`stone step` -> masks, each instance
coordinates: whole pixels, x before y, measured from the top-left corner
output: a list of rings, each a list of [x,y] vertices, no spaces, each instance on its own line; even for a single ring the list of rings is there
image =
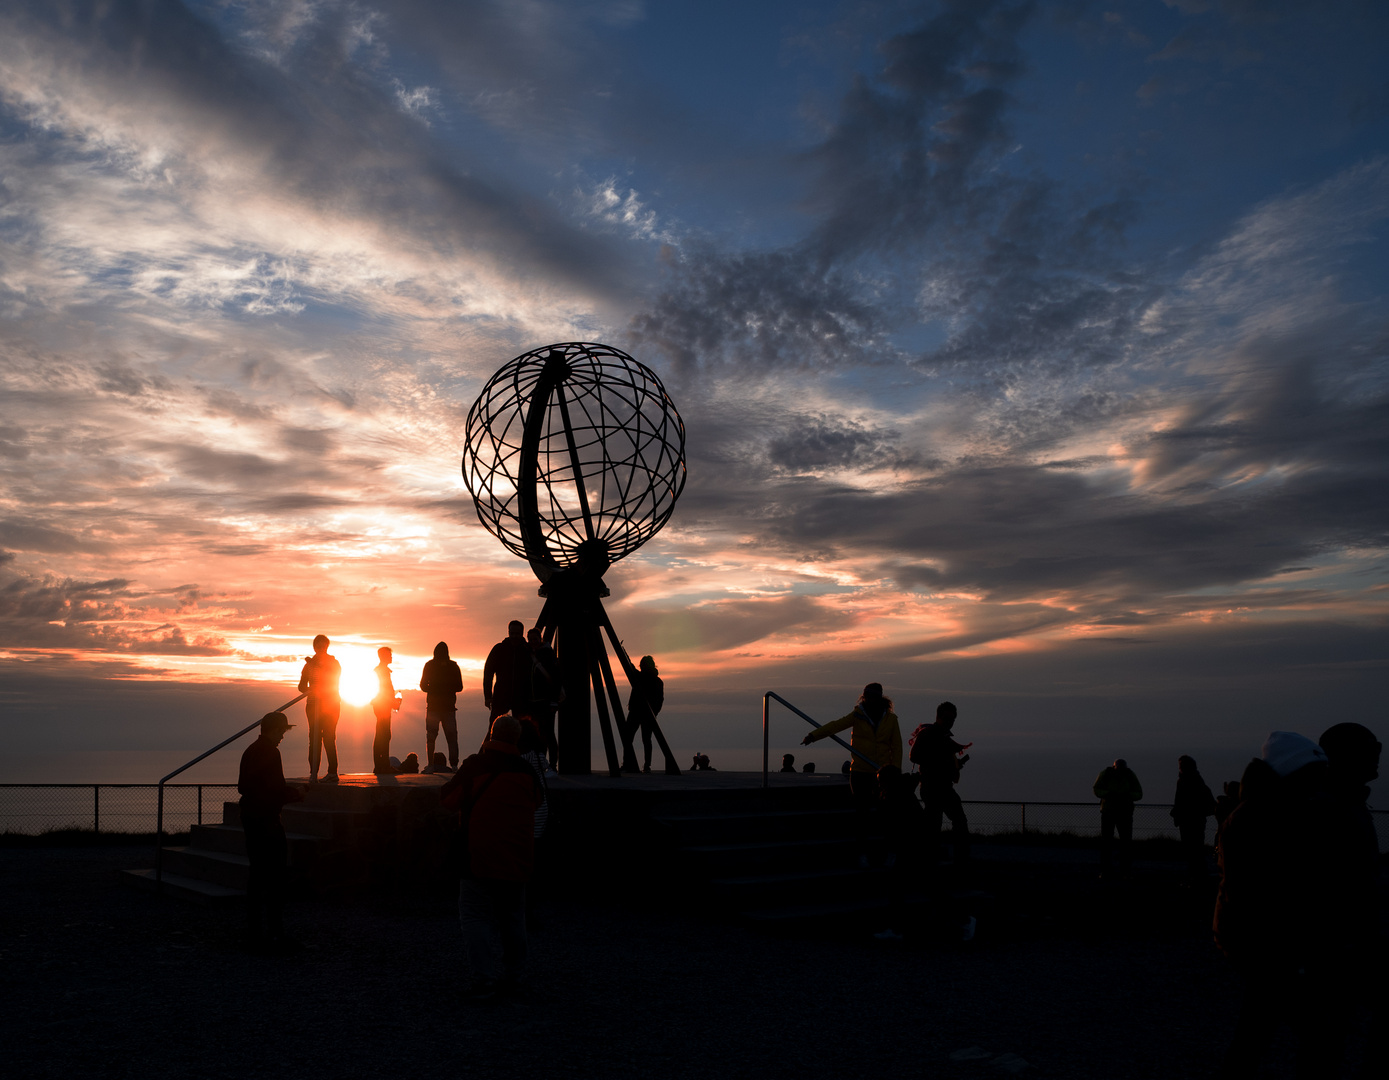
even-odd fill
[[[245,834],[239,825],[196,825],[191,827],[189,847],[238,855],[246,855]],[[314,863],[322,838],[313,835],[297,833],[286,833],[290,866],[306,866]]]
[[[247,885],[249,862],[247,856],[188,847],[168,847],[163,850],[163,865],[165,874],[172,873],[188,878],[205,881],[227,888],[244,891]]]
[[[150,892],[155,892],[157,888],[165,895],[202,904],[224,904],[244,901],[245,890],[228,887],[203,880],[170,873],[166,868],[162,875],[162,883],[156,885],[155,872],[152,868],[119,871],[117,875],[119,881],[123,884]]]
[[[708,883],[710,898],[725,908],[739,910],[811,905],[857,900],[884,898],[891,883],[891,871],[880,868],[864,869],[854,866],[830,869],[813,869],[800,872],[752,875],[711,879]]]
[[[281,820],[288,833],[325,840],[344,841],[369,820],[368,813],[331,810],[305,806],[301,804],[290,804],[281,811]],[[240,807],[238,802],[225,802],[223,808],[223,825],[240,827]]]
[[[780,873],[817,868],[826,869],[848,866],[857,854],[856,841],[851,837],[766,842],[694,845],[680,849],[674,857],[691,873],[704,878],[741,876],[752,872]]]
[[[854,826],[854,812],[847,808],[817,808],[813,809],[775,810],[752,813],[678,814],[655,816],[652,820],[681,846],[841,837],[851,833]]]
[[[663,792],[653,801],[652,816],[675,816],[729,813],[755,813],[773,810],[798,810],[835,809],[852,807],[847,781],[827,779],[825,784],[794,788],[772,788],[768,790]]]

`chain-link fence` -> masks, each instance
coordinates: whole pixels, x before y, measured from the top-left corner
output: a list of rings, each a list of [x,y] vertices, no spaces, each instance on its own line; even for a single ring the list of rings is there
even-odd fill
[[[0,784],[0,834],[37,835],[48,832],[74,830],[108,833],[154,834],[156,826],[158,791],[157,784]],[[223,802],[238,798],[235,784],[166,784],[165,788],[164,827],[166,833],[186,832],[193,824],[218,823],[222,820]]]

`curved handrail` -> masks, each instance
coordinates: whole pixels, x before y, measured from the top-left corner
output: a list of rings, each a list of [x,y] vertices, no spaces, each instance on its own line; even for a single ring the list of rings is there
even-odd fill
[[[763,788],[767,789],[769,785],[769,704],[773,698],[816,728],[822,725],[778,694],[769,690],[764,695],[763,724]],[[835,735],[829,735],[831,739],[848,750],[854,756],[870,765],[876,774],[880,765],[856,750],[847,742]]]
[[[162,865],[163,835],[162,831],[164,796],[164,787],[167,782],[196,764],[260,726],[259,719],[173,771],[158,781],[156,829],[155,883],[157,892],[162,890]],[[305,698],[308,694],[302,693],[272,712],[283,712]]]

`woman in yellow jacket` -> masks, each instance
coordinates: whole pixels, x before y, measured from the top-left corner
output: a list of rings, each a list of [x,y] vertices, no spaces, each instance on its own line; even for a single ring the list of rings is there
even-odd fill
[[[866,685],[853,712],[816,728],[803,739],[804,746],[852,727],[850,742],[855,753],[850,768],[850,791],[855,806],[860,866],[868,866],[867,837],[872,814],[879,805],[878,771],[890,765],[899,775],[902,763],[902,740],[898,720],[892,701],[884,696],[882,685],[875,682]]]

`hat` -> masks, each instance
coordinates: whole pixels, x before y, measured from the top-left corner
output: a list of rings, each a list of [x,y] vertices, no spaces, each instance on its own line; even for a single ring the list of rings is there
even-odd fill
[[[283,712],[272,712],[264,715],[259,723],[262,733],[268,733],[284,731],[292,728],[296,725],[291,725]]]
[[[1286,777],[1306,766],[1315,763],[1326,763],[1328,759],[1324,750],[1306,736],[1294,732],[1274,731],[1268,737],[1263,745],[1261,755],[1263,760],[1281,777]]]

